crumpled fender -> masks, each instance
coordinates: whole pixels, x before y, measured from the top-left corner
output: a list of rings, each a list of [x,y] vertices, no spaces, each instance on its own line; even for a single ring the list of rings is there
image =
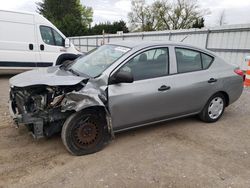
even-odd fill
[[[106,115],[106,119],[108,126],[109,131],[113,139],[114,135],[112,125],[111,117],[110,113],[105,104],[107,103],[107,99],[106,92],[95,85],[95,84],[88,82],[86,86],[81,90],[76,92],[76,91],[71,92],[66,94],[62,102],[61,103],[61,111],[64,112],[73,110],[77,112],[90,107],[102,107],[105,109]]]
[[[100,106],[106,108],[106,107],[103,102],[99,97],[100,95],[96,93],[97,94],[92,93],[78,92],[73,92],[66,94],[66,95],[62,102],[62,109],[61,107],[62,112],[73,110],[77,112],[89,107],[96,106]]]

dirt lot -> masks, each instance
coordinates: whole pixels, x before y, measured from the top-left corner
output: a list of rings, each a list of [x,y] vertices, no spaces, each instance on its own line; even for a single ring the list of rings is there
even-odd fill
[[[205,124],[193,117],[169,122],[135,130],[116,135],[116,139],[100,152],[88,156],[76,157],[70,155],[65,149],[60,139],[60,135],[54,137],[50,139],[34,140],[28,133],[25,127],[17,129],[11,126],[11,122],[8,112],[7,104],[8,96],[8,77],[0,77],[0,117],[1,121],[0,126],[0,187],[104,187],[222,187],[250,187],[250,93],[249,89],[245,90],[239,101],[227,108],[224,115],[220,121],[214,124]]]

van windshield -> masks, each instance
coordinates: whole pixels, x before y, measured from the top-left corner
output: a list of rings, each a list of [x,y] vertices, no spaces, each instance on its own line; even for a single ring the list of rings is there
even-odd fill
[[[103,45],[95,50],[89,54],[80,58],[78,58],[70,68],[71,71],[74,72],[81,74],[87,75],[91,77],[95,77],[99,75],[105,70],[113,63],[116,61],[126,53],[130,50],[130,48],[121,46],[113,45]]]

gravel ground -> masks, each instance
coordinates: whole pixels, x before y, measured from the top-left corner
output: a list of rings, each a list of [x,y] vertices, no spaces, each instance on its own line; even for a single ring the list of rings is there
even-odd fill
[[[225,114],[219,122],[212,124],[203,123],[193,117],[154,125],[123,133],[116,135],[116,139],[101,151],[91,155],[79,157],[71,156],[65,149],[62,143],[59,134],[50,139],[43,139],[36,141],[28,133],[25,127],[14,128],[8,113],[7,100],[8,102],[8,82],[9,76],[0,77],[0,117],[1,121],[0,126],[0,187],[92,187],[192,187],[190,188],[199,187],[250,187],[250,93],[250,89],[246,89],[240,99],[235,103],[226,109]]]

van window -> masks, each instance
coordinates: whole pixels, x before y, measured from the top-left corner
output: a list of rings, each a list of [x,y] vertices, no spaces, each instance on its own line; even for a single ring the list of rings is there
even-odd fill
[[[44,42],[45,43],[51,45],[59,46],[63,46],[64,44],[64,40],[58,32],[57,32],[53,29],[49,27],[45,26],[40,26],[40,30],[42,39]]]
[[[53,32],[55,40],[55,45],[58,46],[64,46],[64,41],[60,34],[58,34],[54,29]]]

